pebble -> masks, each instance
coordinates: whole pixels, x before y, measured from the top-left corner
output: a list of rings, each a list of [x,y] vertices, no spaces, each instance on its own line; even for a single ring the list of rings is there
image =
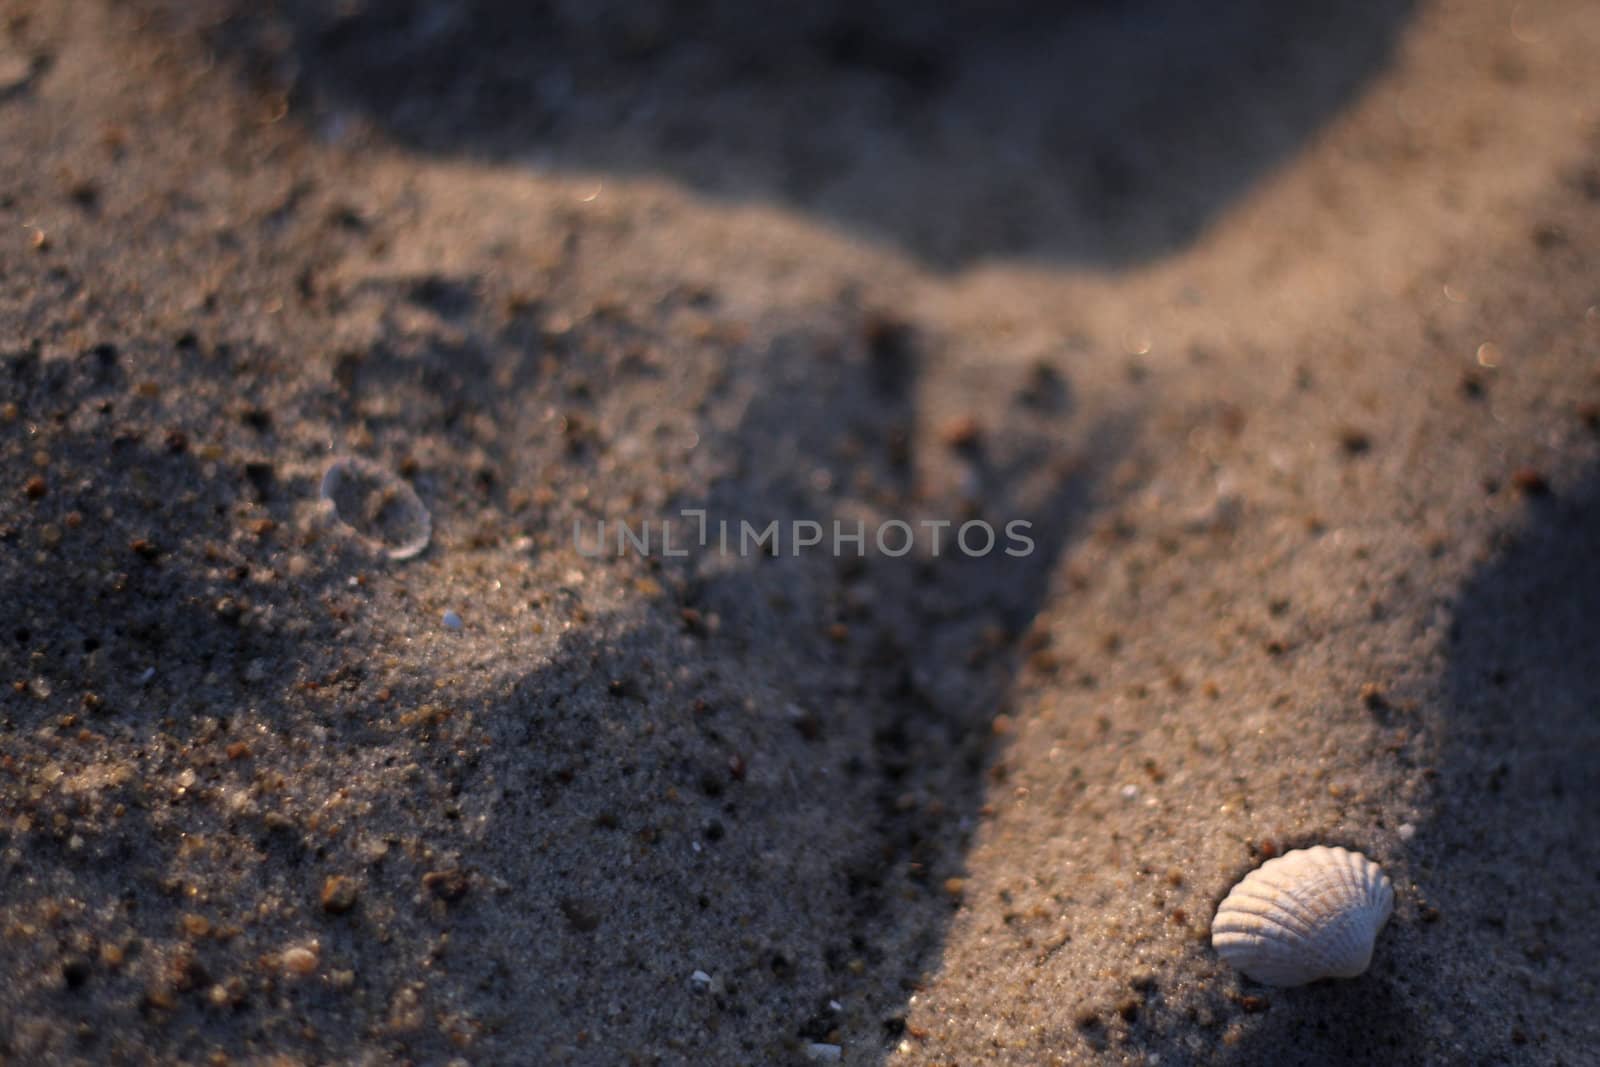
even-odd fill
[[[321,905],[326,912],[337,915],[346,913],[355,906],[358,895],[358,888],[356,882],[347,876],[335,875],[326,879],[321,892]]]
[[[0,93],[11,93],[25,86],[33,75],[33,65],[27,57],[13,52],[0,52]]]
[[[589,903],[575,898],[567,898],[560,902],[559,907],[562,913],[574,930],[585,933],[592,932],[600,926],[602,919],[600,912]]]
[[[807,1059],[813,1062],[824,1063],[836,1063],[842,1061],[842,1049],[841,1045],[822,1043],[810,1043],[805,1046],[803,1050]]]
[[[318,967],[319,957],[316,944],[291,947],[283,952],[280,959],[283,968],[287,973],[298,976],[311,975]]]
[[[448,902],[459,900],[468,892],[470,884],[466,874],[458,869],[447,869],[426,873],[422,880],[424,888],[437,897]]]
[[[68,988],[77,988],[87,982],[92,972],[91,966],[88,960],[81,956],[71,956],[64,961],[61,968],[63,980]]]
[[[458,632],[462,630],[464,625],[462,618],[458,613],[452,610],[449,610],[443,613],[442,620],[443,625],[448,629],[454,632]]]
[[[1550,485],[1546,478],[1536,469],[1524,467],[1518,469],[1511,474],[1511,483],[1514,488],[1525,496],[1545,496],[1550,494]]]
[[[1348,427],[1340,431],[1339,436],[1340,445],[1346,454],[1352,456],[1358,456],[1369,452],[1372,446],[1372,439],[1366,432],[1352,427]]]

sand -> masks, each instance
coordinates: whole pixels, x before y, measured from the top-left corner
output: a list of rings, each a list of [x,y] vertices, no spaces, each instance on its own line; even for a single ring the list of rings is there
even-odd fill
[[[1600,14],[1583,1],[1342,5],[1337,19],[1251,3],[1200,16],[1175,4],[827,5],[770,13],[730,4],[506,4],[0,0],[0,926],[0,1059],[7,1063],[842,1064],[1578,1064],[1593,1061],[1600,966],[1600,671],[1600,287]],[[1362,849],[1391,874],[1398,906],[1363,977],[1281,991],[1247,981],[1210,950],[1207,925],[1227,888],[1270,855],[1317,842]],[[687,511],[717,522],[864,524],[867,549],[667,554],[659,524]],[[413,490],[432,516],[428,550],[399,561],[393,511],[342,524],[318,499],[329,463],[362,456]],[[1029,522],[1028,555],[882,551],[869,532],[888,522]],[[599,520],[657,529],[653,551],[585,552]]]

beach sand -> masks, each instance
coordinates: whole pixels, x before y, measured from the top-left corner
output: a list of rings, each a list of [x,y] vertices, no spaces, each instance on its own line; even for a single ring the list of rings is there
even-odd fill
[[[510,4],[0,0],[0,1062],[34,1064],[1585,1064],[1600,1041],[1600,475],[1600,11],[1583,0],[1342,5],[1337,18],[1253,2],[1201,16],[1177,4],[825,5],[777,13],[729,3]],[[1363,977],[1280,991],[1245,980],[1209,947],[1210,917],[1234,881],[1272,855],[1317,842],[1361,849],[1391,875],[1398,904]],[[414,489],[433,522],[427,551],[396,561],[320,504],[323,473],[342,456],[366,457]],[[778,555],[677,544],[700,517],[786,531]],[[1027,522],[1032,552],[971,557],[949,538],[970,522]],[[880,549],[873,530],[948,521],[942,551]],[[656,530],[651,551],[588,552],[598,521]],[[793,550],[793,522],[817,522],[825,543]],[[867,539],[832,552],[833,524]]]

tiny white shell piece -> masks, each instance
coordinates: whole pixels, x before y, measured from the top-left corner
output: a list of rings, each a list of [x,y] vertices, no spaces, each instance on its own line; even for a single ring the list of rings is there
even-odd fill
[[[1221,903],[1212,924],[1212,944],[1226,961],[1259,983],[1291,988],[1327,977],[1353,977],[1367,970],[1377,935],[1394,910],[1393,885],[1376,863],[1359,853],[1336,847],[1319,846],[1289,852],[1264,864],[1242,879]]]

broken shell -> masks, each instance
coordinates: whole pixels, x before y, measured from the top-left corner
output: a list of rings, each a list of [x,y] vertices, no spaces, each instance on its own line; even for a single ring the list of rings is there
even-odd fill
[[[1353,977],[1367,970],[1377,935],[1394,910],[1394,893],[1390,880],[1374,862],[1359,853],[1336,847],[1319,846],[1291,852],[1269,861],[1243,878],[1220,904],[1212,924],[1212,943],[1221,956],[1249,977],[1268,986],[1294,987],[1327,977]]]
[[[354,533],[362,543],[396,561],[414,558],[426,549],[431,538],[431,516],[410,484],[379,464],[354,456],[337,459],[327,468],[320,487],[321,500],[337,522]]]

